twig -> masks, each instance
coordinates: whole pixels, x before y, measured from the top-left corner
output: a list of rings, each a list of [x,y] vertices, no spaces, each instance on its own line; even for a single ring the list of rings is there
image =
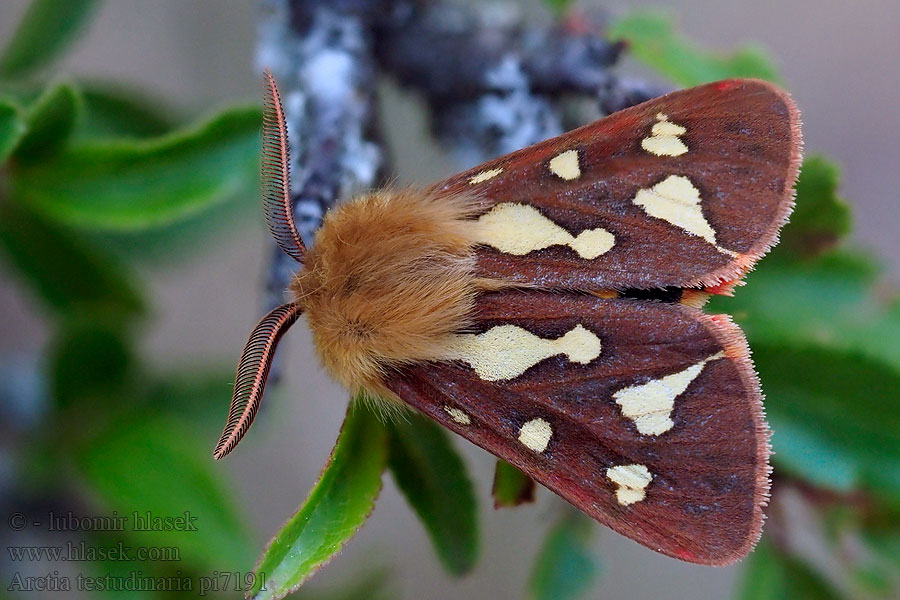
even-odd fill
[[[388,172],[387,156],[377,130],[376,80],[379,73],[390,74],[427,97],[434,132],[455,150],[465,167],[562,133],[561,101],[574,94],[594,99],[600,111],[609,112],[656,95],[660,91],[641,82],[621,80],[609,73],[625,46],[607,42],[602,34],[603,17],[574,14],[560,24],[545,26],[528,24],[509,2],[497,8],[417,0],[262,0],[258,57],[259,67],[270,69],[278,80],[283,98],[292,151],[292,201],[297,227],[306,245],[312,245],[314,232],[330,206],[378,183]],[[268,308],[280,305],[297,264],[275,248],[266,283]]]
[[[375,93],[376,67],[373,56],[370,24],[351,8],[346,10],[343,2],[328,3],[279,0],[263,0],[260,27],[258,64],[273,71],[282,93],[292,152],[292,196],[295,219],[301,237],[309,246],[326,210],[339,200],[375,185],[384,167],[385,154],[377,134]],[[275,248],[267,285],[270,306],[284,303],[284,292],[296,266],[294,261]]]

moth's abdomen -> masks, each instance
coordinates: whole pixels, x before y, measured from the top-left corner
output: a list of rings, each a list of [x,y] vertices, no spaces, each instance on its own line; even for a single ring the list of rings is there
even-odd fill
[[[353,391],[361,387],[381,390],[379,383],[387,369],[395,366],[445,358],[447,336],[463,329],[469,324],[476,294],[474,265],[472,220],[466,220],[472,211],[473,199],[465,195],[416,190],[388,190],[364,196],[343,205],[328,214],[301,271],[292,282],[291,291],[309,320],[318,352],[332,375]]]

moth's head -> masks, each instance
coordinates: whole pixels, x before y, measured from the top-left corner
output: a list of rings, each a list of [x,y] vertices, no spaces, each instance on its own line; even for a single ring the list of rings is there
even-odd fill
[[[472,223],[467,219],[472,207],[471,199],[428,190],[400,189],[374,192],[338,206],[329,212],[290,287],[293,300],[307,316],[321,360],[336,379],[354,391],[381,379],[386,369],[394,366],[442,358],[445,338],[467,326],[475,298]]]
[[[278,91],[271,74],[266,71],[261,171],[263,206],[268,226],[278,246],[302,266],[289,287],[294,300],[271,311],[256,325],[239,362],[229,419],[213,455],[220,459],[240,441],[256,414],[278,341],[301,314],[306,314],[320,359],[333,376],[353,393],[362,389],[378,396],[393,396],[382,383],[387,370],[425,361],[446,359],[449,354],[448,337],[469,327],[476,294],[475,262],[476,224],[471,220],[479,199],[470,193],[450,193],[435,189],[390,189],[371,193],[338,206],[327,214],[311,249],[306,247],[295,225],[290,187],[287,127]]]

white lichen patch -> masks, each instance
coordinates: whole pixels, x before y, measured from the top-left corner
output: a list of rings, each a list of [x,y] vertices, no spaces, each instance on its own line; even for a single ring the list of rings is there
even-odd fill
[[[643,138],[641,142],[642,148],[646,151],[657,156],[661,156],[676,157],[688,152],[688,148],[679,137],[687,132],[685,127],[668,121],[667,115],[659,112],[656,116],[658,120],[652,127],[650,136]]]
[[[725,357],[724,352],[719,352],[679,372],[633,386],[626,387],[614,393],[613,397],[622,410],[622,415],[633,421],[640,434],[659,435],[668,431],[675,425],[671,418],[675,401],[699,375],[707,363]]]
[[[651,483],[653,476],[645,465],[638,464],[630,464],[607,468],[606,477],[618,486],[616,492],[617,500],[620,505],[627,506],[644,500],[647,486]]]
[[[520,429],[518,438],[520,442],[531,450],[537,453],[542,453],[546,450],[553,433],[552,428],[548,422],[541,418],[536,418],[525,423]]]
[[[476,232],[477,240],[502,252],[519,256],[527,254],[533,251],[557,245],[567,245],[583,258],[591,260],[609,251],[615,244],[615,239],[612,233],[602,228],[592,229],[583,231],[575,237],[531,206],[517,203],[500,203],[479,218]]]
[[[640,206],[648,215],[665,221],[691,234],[702,238],[716,247],[719,251],[732,256],[737,256],[736,252],[718,246],[715,232],[702,213],[700,192],[687,177],[679,175],[671,175],[659,183],[648,189],[640,189],[633,200],[634,204]]]
[[[558,339],[543,339],[516,325],[503,325],[493,327],[481,334],[456,334],[447,342],[448,358],[462,361],[471,366],[483,381],[497,381],[513,379],[541,361],[556,355],[563,354],[572,362],[586,364],[597,358],[601,352],[601,342],[597,335],[578,325]]]

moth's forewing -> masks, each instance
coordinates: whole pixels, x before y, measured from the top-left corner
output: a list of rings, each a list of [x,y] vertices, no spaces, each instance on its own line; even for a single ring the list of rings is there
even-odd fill
[[[727,564],[745,555],[759,538],[768,488],[768,430],[762,415],[761,394],[742,333],[727,320],[681,305],[629,299],[602,299],[583,295],[514,291],[486,294],[479,300],[476,332],[487,336],[459,338],[460,360],[410,367],[386,380],[387,386],[415,408],[520,469],[603,524],[655,550],[683,560],[706,564]]]
[[[485,213],[501,204],[503,210],[494,216],[494,225],[479,250],[479,274],[518,282],[580,289],[678,287],[708,287],[739,278],[774,242],[792,207],[793,187],[800,163],[801,143],[798,112],[787,94],[767,82],[752,80],[728,80],[673,93],[614,114],[599,121],[480,166],[438,184],[443,190],[475,192],[481,196]],[[532,207],[540,214],[522,213],[517,204]],[[576,242],[572,241],[585,231],[594,232]]]

